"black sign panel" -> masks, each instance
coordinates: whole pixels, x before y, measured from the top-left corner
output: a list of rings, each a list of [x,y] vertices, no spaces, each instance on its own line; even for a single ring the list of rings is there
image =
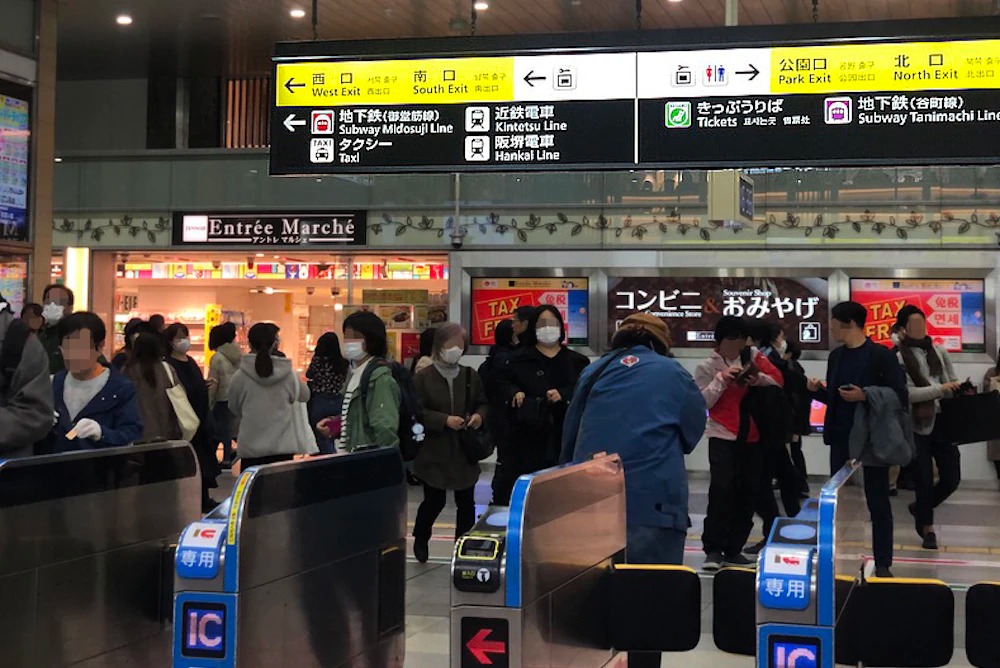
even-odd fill
[[[510,661],[509,625],[507,619],[465,617],[461,621],[461,634],[460,638],[461,668],[479,668],[483,666],[491,666],[495,668],[509,668]]]
[[[248,245],[291,246],[303,245],[350,246],[365,245],[367,237],[367,213],[363,211],[340,211],[336,212],[272,213],[260,215],[241,213],[175,213],[171,240],[175,246],[244,246]]]
[[[434,40],[278,45],[271,127],[271,174],[308,175],[420,171],[506,171],[576,169],[660,169],[664,167],[764,167],[782,165],[993,163],[1000,134],[1000,20],[985,17],[974,22],[933,22],[816,27],[807,31],[730,29],[708,33],[642,33],[602,36],[589,45],[574,43],[579,37],[553,36],[465,41]]]
[[[641,100],[639,134],[640,160],[645,163],[733,163],[735,158],[744,163],[763,165],[801,161],[811,163],[892,162],[925,163],[988,159],[1000,141],[1000,93],[994,89],[956,92],[882,93],[855,93],[835,96],[823,95],[752,96],[731,98],[712,97],[687,100],[665,99]]]
[[[305,107],[287,108],[272,116],[272,137],[282,138],[272,144],[270,166],[273,175],[287,175],[305,172],[332,173],[393,168],[501,168],[512,170],[591,164],[632,162],[634,150],[634,100],[609,101],[418,106],[365,106],[316,111]],[[303,132],[288,133],[285,124],[288,119],[309,119],[309,127],[331,128],[330,134],[314,135]]]

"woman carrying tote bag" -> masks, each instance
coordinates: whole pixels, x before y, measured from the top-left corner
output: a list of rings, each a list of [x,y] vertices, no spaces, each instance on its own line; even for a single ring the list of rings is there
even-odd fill
[[[305,412],[310,393],[306,384],[300,381],[287,358],[277,355],[280,345],[279,328],[271,323],[258,323],[249,330],[248,339],[252,352],[243,358],[230,387],[229,408],[239,423],[237,441],[237,448],[242,471],[252,466],[292,460],[295,454],[311,454],[318,451]]]

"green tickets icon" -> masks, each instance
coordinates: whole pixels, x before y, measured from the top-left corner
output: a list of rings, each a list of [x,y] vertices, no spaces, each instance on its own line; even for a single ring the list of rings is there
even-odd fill
[[[691,103],[687,101],[666,102],[665,113],[665,126],[668,128],[690,128],[692,123],[691,116]]]

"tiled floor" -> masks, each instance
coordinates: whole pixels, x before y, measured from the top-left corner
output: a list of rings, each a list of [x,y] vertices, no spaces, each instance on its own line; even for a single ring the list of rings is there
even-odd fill
[[[965,485],[938,512],[938,533],[942,548],[938,553],[921,550],[906,507],[913,499],[912,492],[903,491],[893,501],[895,518],[896,564],[893,569],[897,577],[938,578],[952,585],[956,596],[956,653],[951,665],[962,668],[968,666],[964,652],[964,592],[969,585],[985,580],[1000,581],[1000,493],[993,487]],[[407,607],[407,645],[406,668],[447,668],[449,647],[450,571],[449,567],[454,534],[454,508],[449,504],[435,528],[429,564],[418,564],[411,558],[408,564]],[[707,668],[749,667],[755,665],[752,658],[725,654],[715,649],[711,635],[706,632],[697,650],[686,654],[665,657],[662,665]],[[707,500],[707,479],[693,475],[691,482],[691,517],[693,525],[689,535],[686,564],[699,569],[703,558],[699,545]],[[703,629],[710,630],[712,617],[711,577],[703,576]],[[412,521],[422,496],[419,488],[409,488],[409,515]],[[484,504],[489,500],[488,476],[484,476],[477,488],[477,503]],[[758,541],[762,532],[758,523],[750,542]],[[817,481],[813,488],[817,492],[821,482]]]

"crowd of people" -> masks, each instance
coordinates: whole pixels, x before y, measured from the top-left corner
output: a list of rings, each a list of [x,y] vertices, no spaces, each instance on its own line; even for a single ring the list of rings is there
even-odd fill
[[[123,347],[106,360],[106,326],[95,313],[73,311],[73,292],[59,285],[46,288],[44,305],[26,305],[19,319],[0,308],[0,451],[14,455],[119,446],[142,441],[190,440],[201,465],[204,508],[215,506],[210,494],[221,466],[250,466],[289,460],[298,454],[348,452],[370,446],[399,447],[413,459],[412,476],[424,489],[413,532],[415,558],[427,561],[433,526],[452,492],[457,509],[456,537],[473,527],[480,462],[496,447],[497,465],[492,484],[493,504],[508,505],[518,477],[562,463],[583,461],[600,451],[620,454],[626,473],[628,558],[635,562],[681,563],[690,522],[685,457],[707,436],[710,477],[707,515],[702,536],[706,572],[728,565],[750,566],[765,543],[747,544],[757,514],[767,534],[779,515],[795,516],[810,492],[801,439],[810,432],[810,405],[815,400],[827,405],[823,438],[829,449],[831,476],[851,460],[863,464],[863,484],[872,523],[876,575],[890,578],[893,554],[892,467],[910,467],[917,498],[908,508],[925,549],[937,549],[934,511],[957,489],[960,479],[960,452],[936,426],[942,402],[962,388],[948,353],[927,336],[926,315],[914,305],[899,310],[892,350],[865,336],[866,308],[849,301],[832,308],[831,335],[840,345],[830,353],[825,380],[809,378],[780,326],[725,316],[716,324],[713,349],[691,376],[671,354],[670,331],[661,319],[640,313],[624,320],[613,337],[612,351],[594,363],[563,345],[567,333],[560,310],[551,306],[525,307],[496,327],[495,343],[477,372],[461,363],[470,341],[459,324],[443,323],[421,335],[419,354],[408,369],[389,359],[385,324],[374,313],[356,312],[345,318],[341,337],[329,331],[318,342],[304,382],[281,350],[280,328],[259,322],[248,331],[249,352],[239,350],[235,325],[224,323],[208,333],[212,356],[207,376],[191,356],[188,327],[156,317],[127,323]],[[997,389],[1000,370],[992,369],[984,378],[984,390]],[[315,449],[303,448],[302,421],[315,439]]]

